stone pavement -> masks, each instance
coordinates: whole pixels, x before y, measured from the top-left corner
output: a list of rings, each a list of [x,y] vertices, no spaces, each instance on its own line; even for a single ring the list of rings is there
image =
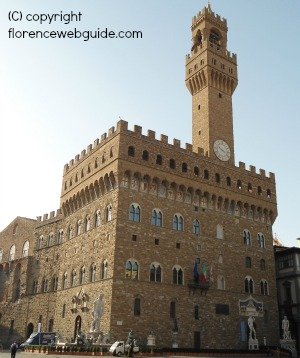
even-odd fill
[[[113,356],[105,355],[101,356],[97,355],[97,356],[88,355],[83,356],[79,355],[67,355],[45,354],[41,353],[21,352],[17,351],[16,358],[46,358],[46,356],[49,358],[82,358],[93,357],[112,358]],[[205,352],[197,356],[195,355],[192,356],[188,355],[184,356],[184,355],[178,356],[180,355],[167,355],[160,357],[153,355],[149,354],[149,356],[143,355],[136,355],[135,358],[144,358],[148,357],[159,358],[183,358],[190,357],[195,358],[199,357],[204,358],[209,358],[213,357],[217,358],[219,357],[226,358],[224,357],[231,358],[229,354],[222,354],[218,355],[214,353],[213,355],[205,355]],[[234,358],[243,358],[247,357],[258,358],[267,357],[267,354],[254,354],[248,355],[250,354],[240,355],[235,354],[231,356]],[[0,354],[0,358],[10,358],[11,356],[9,351],[2,351]],[[272,356],[275,358],[280,357],[287,357],[287,355],[276,354]]]

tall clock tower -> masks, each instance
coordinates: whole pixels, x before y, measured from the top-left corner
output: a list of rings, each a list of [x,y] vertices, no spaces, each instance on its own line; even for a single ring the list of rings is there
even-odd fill
[[[233,129],[232,106],[232,95],[237,85],[237,70],[236,55],[227,51],[227,21],[214,13],[209,5],[193,18],[191,27],[192,33],[192,45],[191,52],[186,59],[186,85],[192,96],[192,141],[195,151],[199,147],[204,149],[205,155],[216,158],[225,163],[234,164],[234,144]]]

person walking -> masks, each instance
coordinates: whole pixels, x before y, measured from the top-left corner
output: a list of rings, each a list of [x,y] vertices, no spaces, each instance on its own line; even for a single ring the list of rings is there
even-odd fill
[[[15,341],[11,346],[10,348],[11,354],[11,358],[15,358],[18,347],[18,345]]]

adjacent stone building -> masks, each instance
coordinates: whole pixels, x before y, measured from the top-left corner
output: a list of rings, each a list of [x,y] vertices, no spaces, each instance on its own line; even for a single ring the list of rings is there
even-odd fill
[[[43,331],[57,331],[62,340],[73,341],[80,330],[99,340],[125,339],[129,330],[144,344],[150,331],[154,331],[157,347],[246,348],[248,339],[247,318],[254,315],[258,343],[278,344],[279,338],[274,256],[272,241],[272,225],[277,215],[275,176],[253,166],[247,167],[241,162],[235,166],[232,109],[232,95],[237,85],[237,58],[227,50],[227,22],[207,6],[194,17],[192,23],[192,49],[186,60],[186,85],[192,96],[192,110],[193,141],[183,147],[177,138],[171,144],[165,134],[157,138],[155,132],[151,130],[144,134],[141,127],[136,125],[130,131],[125,121],[121,121],[64,166],[60,210],[33,220],[17,217],[0,235],[0,247],[1,337],[8,342],[16,335],[27,337],[41,322]]]

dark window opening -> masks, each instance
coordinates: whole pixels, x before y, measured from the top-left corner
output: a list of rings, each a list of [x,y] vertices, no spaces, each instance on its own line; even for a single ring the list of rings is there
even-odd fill
[[[209,178],[209,174],[208,170],[204,170],[204,179],[208,180]]]
[[[133,146],[129,146],[128,149],[128,155],[132,157],[136,156],[135,155],[135,148]]]
[[[220,183],[220,175],[221,174],[217,173],[215,175],[215,181],[218,183]]]
[[[162,165],[162,157],[159,153],[156,158],[156,164],[161,165]]]
[[[187,172],[187,163],[182,163],[182,172]]]
[[[176,164],[174,159],[170,159],[169,164],[169,165],[171,169],[175,169],[176,165]]]
[[[194,175],[199,176],[199,169],[196,165],[194,168]]]
[[[149,159],[149,155],[148,151],[144,150],[142,155],[142,159],[146,161],[150,160]]]

